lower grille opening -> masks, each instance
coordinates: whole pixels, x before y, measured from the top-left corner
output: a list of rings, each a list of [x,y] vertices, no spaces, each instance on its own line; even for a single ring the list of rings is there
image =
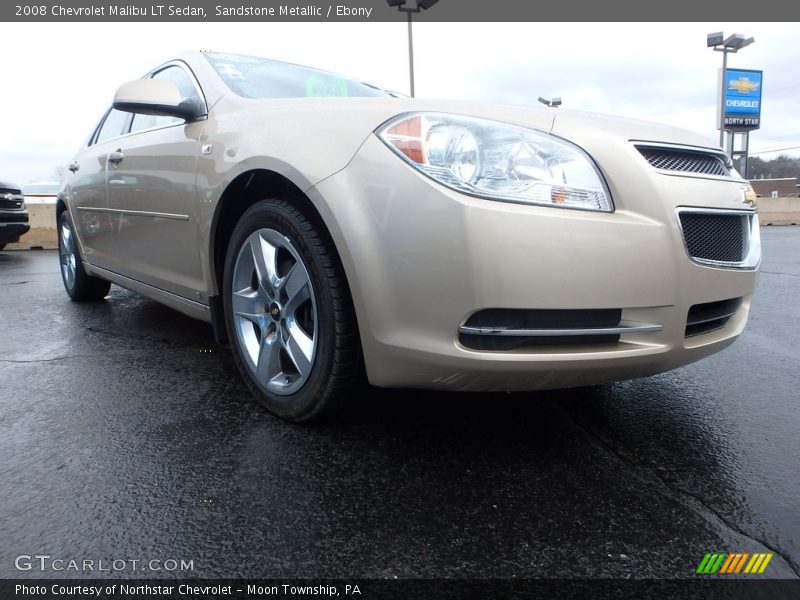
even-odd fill
[[[559,336],[533,336],[529,337],[519,336],[510,336],[506,337],[481,335],[474,335],[461,333],[458,340],[465,347],[477,350],[494,351],[507,351],[534,347],[557,346],[579,346],[603,344],[616,344],[619,340],[619,334],[611,335]]]
[[[465,322],[459,335],[459,340],[462,345],[471,349],[493,351],[506,351],[530,347],[555,346],[580,346],[600,344],[613,344],[619,341],[620,333],[593,333],[587,330],[619,327],[621,320],[621,309],[594,309],[590,310],[574,309],[485,309],[474,314]],[[537,335],[507,335],[508,331],[537,330]],[[470,329],[479,331],[482,333],[468,333]],[[548,335],[546,330],[553,330],[553,335]],[[570,334],[564,335],[564,330],[570,330]]]
[[[679,216],[687,251],[692,258],[702,261],[736,264],[744,261],[748,253],[750,241],[750,217],[745,214],[723,214],[688,212],[681,212]]]
[[[704,334],[724,327],[741,306],[742,298],[734,298],[725,300],[693,305],[688,312],[686,329],[685,330],[685,337],[690,337]]]

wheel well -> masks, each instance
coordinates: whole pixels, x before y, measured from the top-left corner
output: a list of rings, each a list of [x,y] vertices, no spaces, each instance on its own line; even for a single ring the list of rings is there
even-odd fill
[[[61,213],[65,211],[67,209],[65,203],[62,198],[59,197],[57,200],[56,207],[56,220],[57,224],[60,217]]]
[[[330,241],[331,236],[321,216],[309,198],[295,184],[285,177],[273,171],[259,169],[245,172],[236,177],[227,187],[220,198],[212,228],[212,238],[213,258],[212,267],[214,280],[218,293],[216,298],[211,299],[215,333],[219,342],[224,342],[225,331],[222,300],[222,293],[226,255],[229,243],[237,223],[246,210],[259,201],[271,198],[277,198],[289,201],[299,208]]]
[[[213,273],[218,292],[222,290],[226,255],[229,242],[236,225],[245,211],[258,201],[270,198],[278,198],[292,202],[328,234],[327,230],[321,217],[311,201],[297,186],[284,176],[272,171],[259,169],[245,172],[236,177],[227,187],[223,193],[218,204],[213,232]]]

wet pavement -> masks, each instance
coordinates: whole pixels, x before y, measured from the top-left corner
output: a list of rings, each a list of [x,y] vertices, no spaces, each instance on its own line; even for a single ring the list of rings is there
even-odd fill
[[[55,252],[0,252],[0,577],[88,576],[92,573],[17,571],[13,563],[19,554],[45,554],[64,559],[191,559],[193,572],[122,571],[119,576],[264,577],[690,577],[706,551],[776,552],[764,576],[797,578],[800,573],[800,406],[800,227],[763,229],[765,258],[749,327],[738,343],[711,358],[668,374],[591,389],[529,394],[447,394],[412,391],[379,391],[348,414],[322,426],[290,426],[266,414],[249,396],[227,351],[215,348],[210,327],[115,286],[106,302],[87,306],[69,302],[61,286]]]

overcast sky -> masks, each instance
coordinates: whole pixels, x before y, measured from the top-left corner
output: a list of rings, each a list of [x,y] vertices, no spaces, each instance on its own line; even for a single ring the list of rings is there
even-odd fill
[[[800,146],[800,24],[687,24],[415,23],[416,96],[534,104],[539,96],[561,96],[565,107],[654,120],[686,128],[716,139],[715,118],[716,79],[722,56],[705,47],[705,34],[720,30],[755,36],[756,43],[730,58],[729,67],[764,69],[762,129],[751,134],[751,151]],[[301,63],[356,77],[390,89],[408,92],[407,34],[405,23],[112,23],[72,24],[0,23],[3,85],[0,145],[0,179],[21,183],[50,179],[54,166],[67,164],[110,103],[117,84],[135,78],[185,49],[205,49],[250,54]],[[786,152],[800,156],[800,148]]]

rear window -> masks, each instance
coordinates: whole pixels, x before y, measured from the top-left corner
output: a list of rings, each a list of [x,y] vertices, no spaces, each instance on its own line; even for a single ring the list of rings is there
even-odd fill
[[[385,97],[395,95],[372,85],[324,71],[298,65],[256,57],[217,53],[203,53],[206,58],[227,86],[235,93],[246,98],[258,99],[269,98],[337,97]]]

